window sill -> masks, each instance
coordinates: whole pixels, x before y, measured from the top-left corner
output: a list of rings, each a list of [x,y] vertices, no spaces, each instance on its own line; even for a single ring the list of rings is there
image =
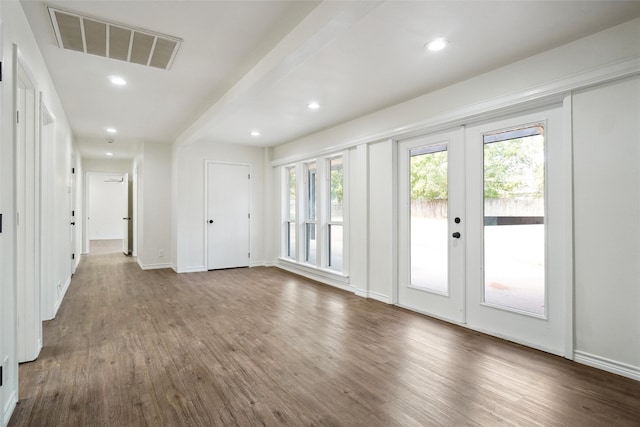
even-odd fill
[[[307,264],[295,262],[288,258],[278,257],[278,263],[283,269],[297,273],[305,276],[343,289],[351,290],[349,276],[333,270],[320,268]]]

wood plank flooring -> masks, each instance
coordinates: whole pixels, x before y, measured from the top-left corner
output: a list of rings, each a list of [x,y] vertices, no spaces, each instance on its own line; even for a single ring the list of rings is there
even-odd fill
[[[141,271],[133,258],[117,254],[84,256],[56,319],[44,324],[44,347],[38,360],[20,366],[20,401],[9,426],[472,426],[483,425],[562,426],[640,426],[640,383],[367,299],[272,268],[239,269],[178,275],[170,270]]]

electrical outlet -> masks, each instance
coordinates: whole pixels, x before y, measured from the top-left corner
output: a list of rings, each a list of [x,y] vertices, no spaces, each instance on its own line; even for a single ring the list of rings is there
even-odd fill
[[[159,250],[158,256],[161,258],[164,257],[164,250],[160,249],[162,250]]]

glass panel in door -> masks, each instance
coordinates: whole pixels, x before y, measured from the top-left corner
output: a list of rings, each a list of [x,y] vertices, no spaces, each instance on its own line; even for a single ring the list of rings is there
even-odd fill
[[[410,285],[431,291],[448,295],[449,291],[448,280],[448,157],[447,147],[445,144],[414,148],[409,152],[410,160],[410,243]]]
[[[483,301],[488,304],[540,316],[545,316],[545,237],[544,202],[545,198],[544,147],[544,124],[536,124],[522,128],[484,135],[484,290]]]

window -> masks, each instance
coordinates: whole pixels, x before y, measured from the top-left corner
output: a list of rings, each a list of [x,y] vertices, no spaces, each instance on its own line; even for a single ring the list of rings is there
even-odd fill
[[[329,195],[328,199],[329,205],[328,236],[327,240],[328,244],[328,268],[341,272],[343,268],[344,249],[343,228],[343,223],[344,219],[343,212],[343,202],[344,194],[343,189],[344,185],[343,164],[343,157],[328,159],[329,169]]]
[[[290,167],[286,169],[286,200],[287,200],[285,213],[286,235],[286,241],[285,256],[294,259],[296,258],[296,181],[296,172],[295,167]]]
[[[305,262],[315,265],[317,264],[317,231],[318,221],[317,201],[318,173],[315,163],[306,164],[306,207],[305,232]]]
[[[282,219],[284,226],[281,252],[284,258],[305,266],[345,275],[347,270],[346,221],[345,208],[347,199],[345,193],[345,154],[338,155],[334,154],[287,166],[283,168],[283,205]],[[296,241],[296,231],[300,237]]]

